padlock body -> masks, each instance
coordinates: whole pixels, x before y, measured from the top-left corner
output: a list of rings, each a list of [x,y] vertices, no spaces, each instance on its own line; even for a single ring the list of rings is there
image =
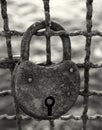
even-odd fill
[[[14,86],[12,89],[12,91],[17,101],[20,108],[27,114],[35,118],[40,119],[55,119],[66,113],[73,105],[75,102],[79,94],[80,84],[80,78],[78,69],[75,63],[71,62],[73,61],[66,60],[61,63],[49,66],[43,66],[37,65],[29,61],[25,61],[21,63],[15,68],[14,72],[14,76],[13,83],[14,81]],[[48,116],[48,110],[46,104],[45,106],[45,101],[47,97],[48,97],[51,96],[54,98],[55,102],[54,106],[52,108],[52,115],[50,116]]]

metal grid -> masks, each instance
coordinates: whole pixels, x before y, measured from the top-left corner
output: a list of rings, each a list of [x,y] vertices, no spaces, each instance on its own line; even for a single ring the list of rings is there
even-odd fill
[[[91,52],[90,50],[91,46],[91,41],[93,36],[102,36],[102,32],[95,30],[97,31],[92,31],[92,23],[93,5],[93,0],[86,0],[86,31],[67,32],[63,31],[54,31],[50,29],[51,20],[50,19],[50,13],[49,0],[43,0],[44,5],[45,19],[46,30],[41,32],[39,32],[35,35],[40,36],[45,36],[46,38],[46,44],[47,60],[47,64],[51,64],[51,54],[50,41],[50,37],[53,36],[65,35],[68,36],[77,36],[81,35],[85,37],[86,39],[86,45],[85,47],[86,55],[84,59],[84,63],[78,63],[77,66],[84,69],[84,90],[80,90],[80,96],[83,96],[83,106],[84,108],[81,116],[69,115],[63,116],[59,118],[62,120],[68,120],[72,119],[77,120],[82,120],[83,122],[83,130],[86,130],[87,122],[89,120],[91,120],[102,119],[102,115],[97,115],[89,116],[87,114],[88,110],[88,106],[89,96],[93,96],[91,95],[98,96],[102,96],[102,92],[97,92],[99,91],[93,90],[89,91],[89,72],[91,68],[101,68],[102,66],[102,64],[95,64],[90,62],[90,58]],[[9,69],[12,76],[12,73],[16,63],[20,60],[20,57],[13,57],[12,53],[11,38],[13,36],[22,36],[24,32],[19,32],[15,30],[11,30],[9,29],[9,25],[7,11],[7,4],[6,0],[0,0],[1,4],[1,13],[3,21],[3,27],[4,31],[0,31],[0,36],[5,37],[7,46],[8,57],[1,60],[0,61],[0,68],[5,69]],[[17,120],[18,128],[18,130],[21,130],[21,121],[24,120],[31,119],[31,117],[27,116],[23,116],[19,114],[19,109],[16,100],[15,101],[16,115],[10,116],[5,114],[0,116],[0,120],[6,119],[9,120]],[[11,95],[11,90],[7,90],[0,92],[0,96],[4,96]],[[50,129],[53,130],[54,130],[54,121],[52,120],[50,120]]]

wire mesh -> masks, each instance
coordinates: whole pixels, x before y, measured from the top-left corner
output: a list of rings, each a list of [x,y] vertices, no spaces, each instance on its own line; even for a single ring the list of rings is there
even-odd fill
[[[90,90],[89,92],[89,83],[90,77],[89,73],[91,68],[101,68],[102,66],[102,64],[95,64],[90,62],[90,58],[91,52],[90,47],[91,49],[91,41],[93,36],[102,36],[102,32],[95,30],[92,31],[92,23],[93,5],[93,0],[86,0],[86,30],[80,31],[71,32],[61,31],[54,31],[50,29],[51,20],[50,15],[50,11],[49,0],[43,0],[45,16],[45,20],[46,30],[41,32],[37,32],[36,35],[39,36],[45,36],[46,38],[46,49],[47,55],[46,53],[47,59],[47,64],[51,64],[51,57],[50,38],[52,36],[58,36],[62,35],[71,36],[77,36],[81,35],[85,37],[86,39],[86,43],[85,50],[86,54],[84,59],[84,63],[77,63],[77,66],[84,69],[84,90],[80,90],[80,96],[83,96],[83,108],[84,108],[81,116],[69,115],[64,116],[60,117],[60,120],[71,120],[69,119],[78,120],[82,120],[83,122],[83,130],[86,130],[87,128],[87,121],[90,120],[102,119],[102,115],[97,114],[92,116],[88,116],[87,111],[88,113],[88,108],[89,96],[93,96],[91,95],[98,96],[102,96],[102,92],[101,91],[99,92],[95,90]],[[12,75],[13,70],[16,64],[20,59],[20,57],[13,57],[12,52],[11,36],[22,36],[24,32],[20,32],[16,30],[10,30],[9,28],[9,24],[7,12],[7,1],[5,0],[0,0],[1,4],[1,14],[3,21],[3,31],[0,31],[0,36],[5,37],[7,46],[8,57],[1,60],[0,61],[0,68],[5,69],[9,69]],[[26,115],[27,116],[20,115],[18,106],[16,100],[13,101],[15,101],[16,115],[8,116],[10,115],[5,114],[0,116],[0,120],[17,120],[18,128],[18,130],[21,130],[21,121],[23,120],[27,120],[32,119],[32,118]],[[4,90],[6,91],[1,91],[0,94],[1,97],[9,95],[11,95],[12,97],[11,90]],[[54,121],[52,120],[49,121],[50,125],[50,129],[53,130],[54,130]]]

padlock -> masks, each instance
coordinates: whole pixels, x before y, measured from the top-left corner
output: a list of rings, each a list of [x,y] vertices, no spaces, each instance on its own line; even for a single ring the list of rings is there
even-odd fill
[[[17,64],[14,70],[12,78],[12,93],[18,104],[20,109],[24,112],[30,116],[34,118],[46,120],[59,118],[62,115],[68,112],[69,109],[74,105],[79,94],[80,84],[80,77],[79,72],[77,66],[74,62],[71,61],[71,45],[69,37],[65,35],[61,35],[60,37],[62,41],[63,45],[63,61],[57,64],[53,64],[48,66],[40,65],[34,63],[30,61],[29,60],[29,54],[30,42],[33,34],[34,35],[35,34],[40,30],[45,28],[45,23],[44,21],[32,25],[27,29],[23,36],[21,44],[21,59],[19,64]],[[59,31],[64,30],[64,28],[58,24],[54,22],[51,22],[51,29],[54,31]]]

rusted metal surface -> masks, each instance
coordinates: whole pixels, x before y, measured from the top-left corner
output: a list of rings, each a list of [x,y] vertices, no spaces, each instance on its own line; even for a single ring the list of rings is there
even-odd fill
[[[1,15],[3,19],[3,25],[4,31],[6,34],[6,40],[7,48],[8,56],[11,60],[12,58],[12,50],[11,41],[11,37],[12,36],[8,35],[9,30],[10,32],[9,25],[9,24],[7,12],[7,4],[6,0],[1,0]]]
[[[85,66],[84,69],[84,79],[85,77],[84,82],[84,92],[86,95],[89,91],[89,75],[90,77],[89,73],[90,69],[89,65],[91,52],[91,43],[92,39],[91,36],[86,36],[86,43],[85,47],[86,55],[84,59]],[[92,30],[92,16],[93,8],[92,6],[93,0],[86,0],[86,6],[87,10],[86,17],[86,25],[87,33],[90,33]],[[86,130],[87,126],[87,122],[88,116],[87,114],[88,110],[88,105],[89,97],[85,95],[84,94],[83,104],[84,108],[82,116],[83,126],[83,130]]]
[[[46,27],[45,25],[45,21],[41,22],[38,22],[30,26],[26,31],[23,36],[21,43],[21,59],[23,60],[27,60],[29,59],[29,55],[30,41],[33,35],[37,33],[36,32],[40,30],[45,28]],[[67,36],[62,35],[61,37],[60,35],[61,41],[62,39],[63,49],[63,60],[70,60],[71,58],[71,45],[69,37]],[[51,26],[50,28],[55,31],[64,30],[64,28],[60,25],[54,22],[51,22]]]
[[[83,37],[89,36],[93,37],[97,36],[102,37],[102,32],[97,30],[91,30],[93,31],[89,33],[88,31],[88,34],[85,30],[79,31],[75,31],[69,32],[61,30],[62,31],[54,31],[50,29],[49,34],[51,36],[57,36],[64,35],[73,37],[78,36],[85,36]],[[7,33],[4,32],[6,31],[0,31],[0,36],[4,37],[8,35],[13,36],[23,36],[24,32],[22,32],[15,30],[11,30]],[[41,36],[45,36],[46,34],[46,32],[44,31],[40,32],[38,32],[34,35]]]
[[[102,91],[91,90],[87,92],[89,93],[85,94],[88,96],[100,96],[101,98],[102,94]],[[12,96],[11,90],[3,90],[5,91],[0,91],[0,96],[3,96],[1,97],[6,96]],[[80,90],[79,93],[80,96],[84,96],[84,94],[85,96],[84,90]]]
[[[36,65],[31,62],[27,61],[23,62],[19,65],[18,66],[15,71],[15,82],[15,87],[14,94],[16,97],[18,103],[21,108],[27,114],[36,118],[43,119],[54,119],[59,117],[67,112],[72,106],[75,102],[79,94],[80,84],[80,78],[78,69],[74,63],[70,61],[65,61],[56,65],[48,66],[48,67]],[[45,101],[47,97],[49,97],[50,96],[54,97],[55,101],[55,105],[52,108],[52,115],[50,118],[48,115],[47,106],[46,108]],[[29,78],[31,79],[33,80],[29,80]]]
[[[10,31],[9,27],[9,23],[7,11],[7,4],[6,0],[0,0],[1,4],[1,14],[3,21],[3,27],[4,31],[6,34],[5,39],[6,37],[6,39],[7,50],[8,58],[11,62],[13,58],[12,50],[11,39],[11,34],[10,36],[8,32]],[[17,120],[18,130],[21,130],[21,119],[19,115],[19,111],[17,110],[18,108],[16,100],[14,100],[15,104],[16,114]],[[11,77],[12,75],[12,73],[15,65],[14,63],[12,67],[11,65],[9,69],[11,73]]]
[[[57,119],[60,120],[74,120],[79,121],[77,120],[82,120],[82,117],[81,116],[67,115],[66,116],[62,116],[59,118]],[[14,115],[10,116],[10,115],[5,114],[0,116],[0,120],[12,120],[10,121],[14,120],[18,120],[17,119],[16,115]],[[98,114],[96,114],[92,116],[88,116],[87,120],[102,120],[102,115]],[[25,115],[27,116],[21,115],[21,119],[24,120],[32,120],[34,119],[30,116],[29,116]],[[54,128],[54,125],[52,123],[49,124],[53,125],[51,128]]]
[[[51,43],[50,36],[51,38],[50,33],[51,22],[50,17],[50,13],[49,0],[43,0],[44,9],[45,15],[45,20],[46,32],[46,36],[45,34],[46,38],[46,55],[47,59],[46,57],[46,63],[50,65],[51,63]]]
[[[14,74],[12,80],[12,92],[16,101],[17,101],[19,107],[27,114],[34,117],[34,118],[43,119],[55,119],[66,113],[71,107],[75,102],[79,94],[80,84],[80,78],[78,70],[76,64],[68,60],[71,60],[71,45],[69,37],[64,35],[60,36],[63,46],[63,62],[56,65],[47,66],[43,67],[39,65],[36,65],[31,62],[25,60],[29,60],[30,44],[31,39],[34,34],[38,31],[45,28],[49,24],[45,21],[42,22],[38,22],[30,26],[26,31],[23,36],[21,43],[21,58],[20,62],[16,67],[13,74]],[[51,62],[50,54],[49,41],[50,43],[50,38],[48,30],[52,29],[53,30],[55,31],[64,30],[59,24],[52,22],[50,22],[50,26],[51,27],[46,29],[46,39],[48,38],[49,40],[46,41],[48,45],[47,48],[47,65],[53,64]],[[46,106],[45,102],[47,97],[52,97],[54,101],[55,102],[53,108],[50,104],[50,107]],[[45,8],[45,12],[47,13],[46,10]],[[47,1],[45,2],[44,0],[45,4]]]

